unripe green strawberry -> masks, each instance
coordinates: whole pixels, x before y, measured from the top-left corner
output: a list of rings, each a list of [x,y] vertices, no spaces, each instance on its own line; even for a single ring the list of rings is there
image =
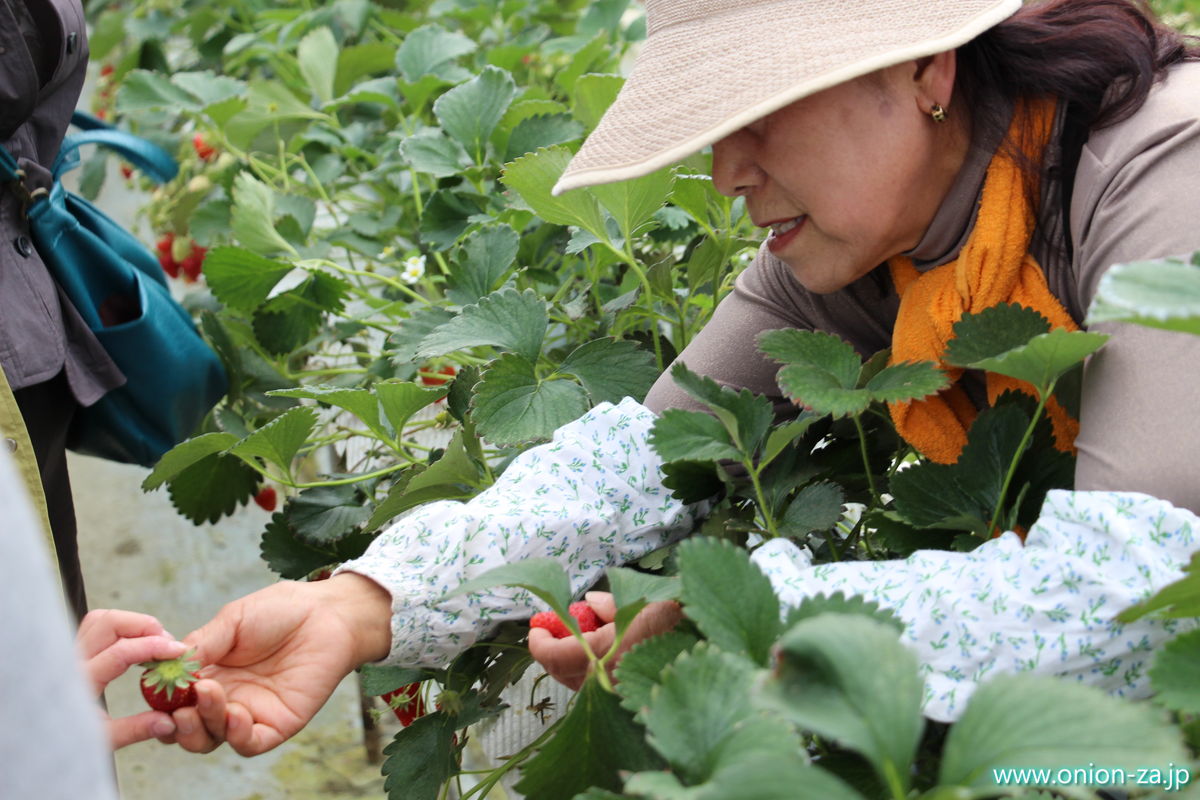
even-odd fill
[[[201,664],[194,658],[194,649],[177,658],[160,661],[143,662],[140,666],[146,668],[141,677],[140,684],[142,693],[147,703],[152,709],[169,713],[179,708],[196,705],[196,696],[194,685]]]

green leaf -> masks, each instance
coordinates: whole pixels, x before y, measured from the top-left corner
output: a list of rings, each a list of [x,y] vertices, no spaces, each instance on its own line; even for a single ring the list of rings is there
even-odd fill
[[[593,403],[609,402],[618,404],[624,397],[631,397],[640,402],[658,377],[659,373],[652,354],[629,341],[604,338],[590,341],[573,350],[558,368],[557,373],[575,376],[587,391]]]
[[[661,765],[644,744],[642,730],[619,704],[619,697],[601,688],[594,679],[584,683],[570,710],[553,737],[521,770],[522,777],[514,788],[524,796],[544,800],[571,800],[580,793],[592,787],[616,791],[622,787],[621,772],[654,769]]]
[[[678,578],[651,574],[623,567],[609,567],[606,572],[616,606],[620,608],[630,605],[641,599],[649,603],[677,599],[681,591]]]
[[[724,486],[716,464],[711,461],[676,460],[664,463],[662,469],[664,474],[663,485],[672,491],[672,496],[687,504],[698,502],[712,497],[719,493]]]
[[[408,491],[412,492],[431,487],[460,484],[478,488],[480,481],[480,469],[470,457],[464,444],[462,429],[455,431],[450,443],[446,447],[442,456],[427,469],[413,477],[408,484]]]
[[[472,206],[468,199],[453,191],[443,190],[435,193],[426,204],[419,231],[421,241],[435,250],[446,250],[452,247],[463,233],[471,226],[472,220],[478,213],[478,209]]]
[[[390,666],[373,663],[366,663],[359,668],[360,681],[363,693],[368,696],[375,697],[391,692],[413,683],[420,683],[428,677],[425,669]]]
[[[785,536],[794,537],[801,537],[815,531],[824,531],[833,527],[841,517],[845,494],[839,485],[829,482],[821,482],[806,486],[799,492],[788,507],[780,525],[780,533]]]
[[[276,396],[313,399],[348,411],[360,419],[378,438],[387,439],[387,434],[381,423],[379,408],[379,400],[370,390],[358,388],[346,388],[330,385],[310,385],[292,389],[267,391],[268,396]]]
[[[508,287],[481,298],[478,303],[464,307],[461,313],[423,338],[416,355],[423,358],[439,356],[464,348],[488,345],[510,350],[530,361],[535,361],[539,356],[548,324],[545,301],[532,289],[521,292]]]
[[[217,453],[213,453],[188,466],[168,481],[169,496],[176,510],[183,516],[197,524],[217,522],[222,516],[232,514],[240,504],[245,503],[256,490],[261,480],[260,474],[238,459]]]
[[[765,332],[758,338],[759,349],[769,357],[783,364],[777,378],[779,386],[793,402],[806,407],[819,414],[830,414],[836,417],[855,415],[864,412],[872,400],[869,390],[856,388],[863,363],[850,344],[831,334],[791,329]]]
[[[170,77],[171,82],[199,100],[207,108],[244,94],[247,88],[245,82],[225,75],[220,75],[208,70],[203,71],[177,72]]]
[[[299,69],[316,98],[322,103],[330,102],[334,95],[334,83],[339,57],[339,48],[332,32],[328,27],[320,27],[309,32],[300,40],[297,50],[297,57]]]
[[[483,709],[478,706],[478,695],[473,692],[463,710],[457,715],[448,714],[445,710],[438,710],[417,719],[409,726],[399,731],[391,743],[384,748],[385,760],[381,769],[385,777],[384,788],[389,797],[402,797],[406,800],[438,800],[445,783],[460,771],[459,750],[454,738],[456,730],[498,713],[500,708]]]
[[[681,598],[687,615],[713,644],[761,665],[768,664],[770,650],[781,631],[781,614],[779,602],[767,578],[743,550],[726,541],[708,538],[694,538],[683,542],[678,548],[678,561],[682,584]]]
[[[1050,332],[1049,320],[1035,310],[1012,303],[1002,303],[979,312],[963,314],[959,321],[954,324],[954,336],[947,345],[946,360],[950,363],[962,366],[968,366],[982,360],[996,357],[1027,344],[1035,337]]]
[[[262,458],[279,467],[286,475],[291,476],[291,461],[306,442],[316,424],[317,416],[315,409],[304,407],[297,407],[285,412],[254,432],[230,449],[230,453],[246,459]]]
[[[774,413],[771,403],[767,398],[756,395],[745,389],[738,391],[722,386],[710,378],[693,373],[680,361],[671,368],[671,375],[677,386],[702,403],[720,420],[733,439],[734,444],[746,454],[751,454],[761,443],[773,419]]]
[[[507,71],[488,65],[478,76],[449,90],[435,101],[433,111],[448,134],[458,140],[481,164],[484,146],[503,116],[516,93],[516,87],[511,75]]]
[[[912,363],[903,363],[890,366],[882,370],[868,381],[865,386],[873,401],[882,402],[900,402],[923,398],[937,393],[949,385],[948,377],[932,362],[925,361]]]
[[[415,170],[441,178],[454,176],[463,171],[470,163],[470,157],[460,143],[443,135],[440,131],[426,130],[404,139],[399,147],[401,155]]]
[[[904,632],[905,624],[894,612],[860,596],[846,597],[841,591],[830,595],[817,595],[806,597],[800,604],[789,609],[785,625],[789,629],[800,621],[815,617],[821,614],[832,613],[847,615],[863,615],[894,628],[898,636]]]
[[[693,635],[676,631],[669,631],[640,641],[622,656],[615,673],[618,682],[617,689],[622,698],[622,706],[632,713],[637,713],[649,704],[653,687],[657,686],[666,667],[675,661],[680,654],[693,648],[699,640]]]
[[[531,363],[520,355],[505,353],[484,371],[474,397],[471,417],[483,437],[495,444],[504,445],[549,439],[555,430],[584,414],[588,407],[586,393],[579,385],[567,380],[539,380]]]
[[[429,24],[413,30],[399,47],[396,54],[396,64],[407,82],[414,83],[424,75],[431,74],[441,77],[449,74],[447,69],[455,59],[473,51],[476,47],[474,42],[460,33],[450,32],[435,24]]]
[[[756,674],[755,666],[744,657],[719,650],[710,643],[700,643],[689,652],[679,655],[663,672],[657,687],[651,690],[649,703],[639,716],[646,726],[648,742],[690,783],[702,782],[712,775],[725,748],[740,734],[745,735],[750,721],[759,714],[750,701],[751,686]]]
[[[739,460],[742,454],[734,445],[728,432],[719,420],[707,413],[677,409],[667,409],[654,420],[649,443],[664,462],[685,461],[704,461]]]
[[[273,297],[254,314],[254,334],[267,350],[278,355],[284,355],[304,345],[317,334],[326,313],[339,311],[351,289],[347,282],[324,272],[310,272],[299,284]]]
[[[247,250],[233,247],[218,247],[207,253],[204,264],[204,274],[207,282],[214,295],[225,305],[244,312],[252,312],[265,302],[271,291],[280,280],[292,270],[291,266],[269,259]]]
[[[1117,622],[1128,623],[1154,612],[1156,617],[1172,618],[1200,616],[1200,551],[1192,555],[1190,563],[1184,570],[1188,575],[1166,586],[1151,597],[1122,611],[1116,618]]]
[[[371,42],[342,48],[338,55],[334,95],[343,95],[368,75],[380,75],[389,73],[394,65],[398,48],[384,42]],[[387,78],[394,86],[395,78]]]
[[[438,306],[429,306],[416,309],[409,318],[403,320],[398,329],[389,336],[387,343],[393,362],[399,365],[410,363],[418,358],[417,354],[421,341],[430,333],[454,317],[450,312]]]
[[[665,772],[642,772],[629,777],[625,786],[626,796],[644,797],[650,800],[864,800],[863,796],[828,771],[808,764],[799,752],[784,752],[777,747],[775,752],[748,752],[744,757],[725,759],[710,780],[698,786],[684,787],[673,774]],[[771,744],[772,729],[764,728],[759,736],[764,744]]]
[[[581,138],[584,132],[582,127],[569,114],[560,114],[538,115],[527,118],[518,123],[510,135],[503,160],[507,162],[542,148],[566,143]]]
[[[282,513],[275,513],[264,530],[260,544],[260,555],[268,568],[286,580],[302,580],[314,571],[328,566],[338,559],[329,549],[314,546],[308,543],[300,541],[287,523]]]
[[[1156,652],[1154,664],[1149,673],[1152,685],[1156,693],[1155,702],[1175,712],[1191,714],[1200,713],[1200,686],[1196,682],[1197,667],[1200,663],[1200,630],[1193,630],[1176,637],[1167,643]]]
[[[896,629],[866,616],[828,613],[797,622],[780,639],[774,678],[762,687],[761,702],[785,715],[802,729],[834,740],[864,756],[873,765],[883,785],[898,787],[894,794],[902,797],[909,784],[910,769],[925,725],[921,713],[923,687],[916,656],[900,643]]]
[[[397,380],[390,380],[377,383],[373,388],[386,416],[397,436],[401,434],[413,414],[446,396],[449,391],[449,386],[427,388],[412,382]]]
[[[1065,330],[1060,328],[1033,338],[1028,344],[995,357],[977,361],[967,366],[1001,374],[1029,382],[1041,393],[1046,391],[1053,382],[1103,346],[1109,337],[1104,334]]]
[[[557,197],[551,196],[551,190],[572,157],[571,151],[564,147],[557,146],[543,149],[520,158],[506,165],[501,180],[506,187],[518,193],[533,212],[546,221],[560,225],[581,227],[598,238],[607,240],[607,232],[600,206],[594,195],[586,191],[569,192]]]
[[[198,111],[202,108],[197,98],[188,91],[172,83],[169,79],[151,71],[137,69],[131,71],[124,76],[117,92],[116,107],[120,113],[133,113],[150,110],[163,109]]]
[[[1052,771],[1100,764],[1106,768],[1125,768],[1132,777],[1140,766],[1186,763],[1187,758],[1178,731],[1166,723],[1163,713],[1150,705],[1133,703],[1111,696],[1099,689],[1072,681],[1033,675],[998,676],[976,690],[959,722],[951,729],[944,748],[940,774],[941,784],[981,788],[995,786],[994,770],[1008,768],[1046,768]]]
[[[290,500],[285,509],[285,517],[301,541],[317,546],[326,545],[355,532],[371,515],[371,508],[353,484],[341,486],[317,487],[306,489]]]
[[[298,258],[298,254],[293,246],[279,235],[275,228],[274,196],[270,188],[252,176],[249,171],[240,171],[235,178],[232,193],[234,204],[232,215],[233,233],[237,240],[249,250],[265,255],[282,251]]]
[[[589,189],[596,196],[603,207],[609,211],[617,222],[623,237],[628,241],[633,239],[647,222],[651,221],[655,212],[665,203],[674,182],[674,172],[669,168],[665,168],[643,177],[594,186]]]
[[[213,454],[223,452],[236,443],[239,438],[228,433],[206,433],[187,440],[176,446],[163,455],[149,475],[144,480],[140,488],[147,492],[152,491],[195,463]]]
[[[1157,328],[1200,334],[1200,256],[1194,254],[1189,261],[1171,258],[1117,265],[1108,270],[1101,279],[1087,318],[1088,324],[1113,321],[1134,323]]]
[[[577,624],[567,611],[573,597],[567,572],[559,562],[550,558],[533,558],[518,562],[505,564],[487,571],[463,583],[444,596],[443,600],[470,593],[483,593],[499,587],[520,587],[530,592],[547,604],[554,612],[567,621],[568,626],[577,628]]]
[[[822,415],[814,414],[810,412],[802,412],[799,418],[771,430],[764,448],[761,463],[764,466],[773,462],[784,449],[806,434],[812,424],[822,418]]]
[[[409,490],[409,482],[423,473],[416,469],[405,472],[403,477],[393,485],[384,501],[377,506],[365,526],[366,530],[378,530],[400,513],[416,506],[439,500],[462,500],[472,496],[475,491],[453,484],[439,483],[433,486],[426,486],[416,490]]]
[[[463,243],[461,260],[455,263],[452,271],[457,289],[468,294],[469,302],[474,302],[494,291],[508,273],[516,258],[520,242],[518,234],[508,225],[501,224],[474,231]]]
[[[603,114],[616,98],[625,82],[624,78],[618,75],[592,73],[581,76],[576,82],[572,94],[572,111],[575,117],[590,130],[596,126]]]

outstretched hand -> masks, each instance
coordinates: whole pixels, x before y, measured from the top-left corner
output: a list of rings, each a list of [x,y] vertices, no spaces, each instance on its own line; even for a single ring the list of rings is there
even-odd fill
[[[84,662],[84,669],[98,697],[110,682],[123,674],[130,668],[145,661],[176,658],[186,650],[186,646],[169,635],[158,620],[152,616],[129,611],[104,609],[90,611],[80,623],[76,639],[77,647]],[[169,737],[177,728],[170,715],[159,711],[146,711],[130,716],[108,720],[109,737],[113,750],[148,739]]]
[[[583,648],[574,636],[557,640],[549,630],[534,627],[529,633],[528,644],[531,655],[552,678],[574,690],[579,690],[590,671],[589,660]],[[683,616],[678,603],[665,601],[648,604],[631,622],[615,655],[607,665],[610,675],[619,662],[622,655],[640,641],[672,629]],[[616,607],[612,594],[605,592],[588,592],[584,598],[603,624],[595,631],[582,634],[595,655],[602,658],[611,648],[615,638],[615,623]]]
[[[172,739],[191,752],[209,752],[226,740],[240,755],[249,756],[269,751],[300,731],[324,704],[342,679],[360,664],[386,656],[390,645],[390,595],[376,583],[360,575],[345,573],[328,580],[311,583],[280,582],[224,606],[214,619],[188,636],[184,643],[197,648],[197,658],[205,665],[196,684],[198,705],[173,712],[177,730]]]

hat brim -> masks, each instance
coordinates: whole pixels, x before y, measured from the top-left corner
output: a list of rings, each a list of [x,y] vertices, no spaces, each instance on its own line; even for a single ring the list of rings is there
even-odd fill
[[[762,3],[746,3],[726,11],[663,27],[648,37],[621,92],[560,177],[552,193],[640,177],[678,161],[794,101],[885,67],[959,47],[1018,11],[1022,0],[860,0],[776,0]],[[852,7],[854,20],[847,20],[847,9]]]

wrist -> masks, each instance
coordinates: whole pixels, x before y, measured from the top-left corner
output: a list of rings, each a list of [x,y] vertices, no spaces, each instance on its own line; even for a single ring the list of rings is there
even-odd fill
[[[354,660],[356,666],[381,659],[387,656],[391,647],[391,594],[374,580],[356,573],[342,572],[321,583],[328,592],[331,610],[341,618],[351,634],[354,644]]]

